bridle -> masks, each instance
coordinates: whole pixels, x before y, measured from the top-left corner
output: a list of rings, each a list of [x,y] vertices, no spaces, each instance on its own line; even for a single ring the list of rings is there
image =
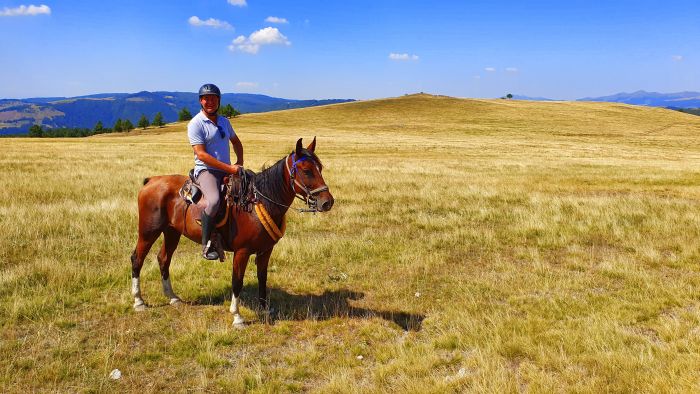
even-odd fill
[[[322,192],[329,190],[328,186],[324,184],[323,185],[312,190],[311,191],[303,181],[297,178],[298,169],[297,167],[298,163],[308,160],[308,156],[303,156],[297,160],[296,157],[296,153],[293,152],[285,158],[285,167],[290,179],[290,186],[295,195],[295,197],[303,201],[307,205],[307,209],[300,209],[292,208],[300,212],[318,212],[317,205],[317,196]],[[264,198],[270,202],[286,208],[291,208],[291,205],[282,204],[273,200],[261,193],[253,183],[253,188],[256,198],[259,196]],[[316,161],[314,164],[319,173],[321,172]],[[289,164],[291,158],[291,167]]]

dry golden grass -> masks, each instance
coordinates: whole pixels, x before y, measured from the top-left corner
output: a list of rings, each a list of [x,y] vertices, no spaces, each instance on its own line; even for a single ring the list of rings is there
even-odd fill
[[[336,205],[330,213],[314,215],[289,214],[288,233],[273,252],[269,280],[271,300],[279,315],[273,323],[257,322],[240,331],[230,328],[230,265],[201,261],[195,244],[183,239],[171,267],[174,290],[190,304],[171,308],[163,295],[153,251],[142,273],[144,297],[151,307],[144,314],[131,311],[129,256],[136,240],[136,194],[143,176],[187,172],[192,160],[183,123],[122,135],[60,140],[4,139],[0,183],[0,392],[46,391],[151,392],[173,391],[472,392],[690,392],[700,390],[700,204],[700,118],[671,111],[604,103],[469,100],[417,95],[406,97],[243,116],[232,121],[246,147],[246,166],[257,169],[289,152],[297,138],[318,136],[318,150]],[[254,269],[250,266],[244,290],[244,315],[257,320]],[[117,382],[107,378],[114,367],[124,374]]]

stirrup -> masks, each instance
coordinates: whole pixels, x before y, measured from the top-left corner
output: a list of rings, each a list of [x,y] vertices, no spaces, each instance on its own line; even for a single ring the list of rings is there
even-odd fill
[[[219,255],[217,251],[215,249],[211,248],[211,240],[209,240],[207,244],[203,247],[202,257],[205,259],[210,260],[219,260]]]

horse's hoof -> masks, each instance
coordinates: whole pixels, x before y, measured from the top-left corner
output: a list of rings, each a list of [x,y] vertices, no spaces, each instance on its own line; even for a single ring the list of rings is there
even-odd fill
[[[232,324],[234,328],[241,329],[245,327],[245,321],[242,317],[238,316],[235,316]]]
[[[172,298],[170,301],[170,305],[178,305],[182,304],[182,300],[178,298]]]
[[[136,312],[142,312],[146,310],[146,305],[142,303],[140,304],[134,304],[133,307]]]

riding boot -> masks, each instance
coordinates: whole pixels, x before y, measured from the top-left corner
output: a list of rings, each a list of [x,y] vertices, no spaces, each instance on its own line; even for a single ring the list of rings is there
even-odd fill
[[[203,212],[201,215],[202,235],[202,242],[203,250],[202,255],[204,259],[211,260],[216,260],[220,258],[216,250],[212,244],[211,237],[211,233],[214,226],[213,217],[210,216]]]

